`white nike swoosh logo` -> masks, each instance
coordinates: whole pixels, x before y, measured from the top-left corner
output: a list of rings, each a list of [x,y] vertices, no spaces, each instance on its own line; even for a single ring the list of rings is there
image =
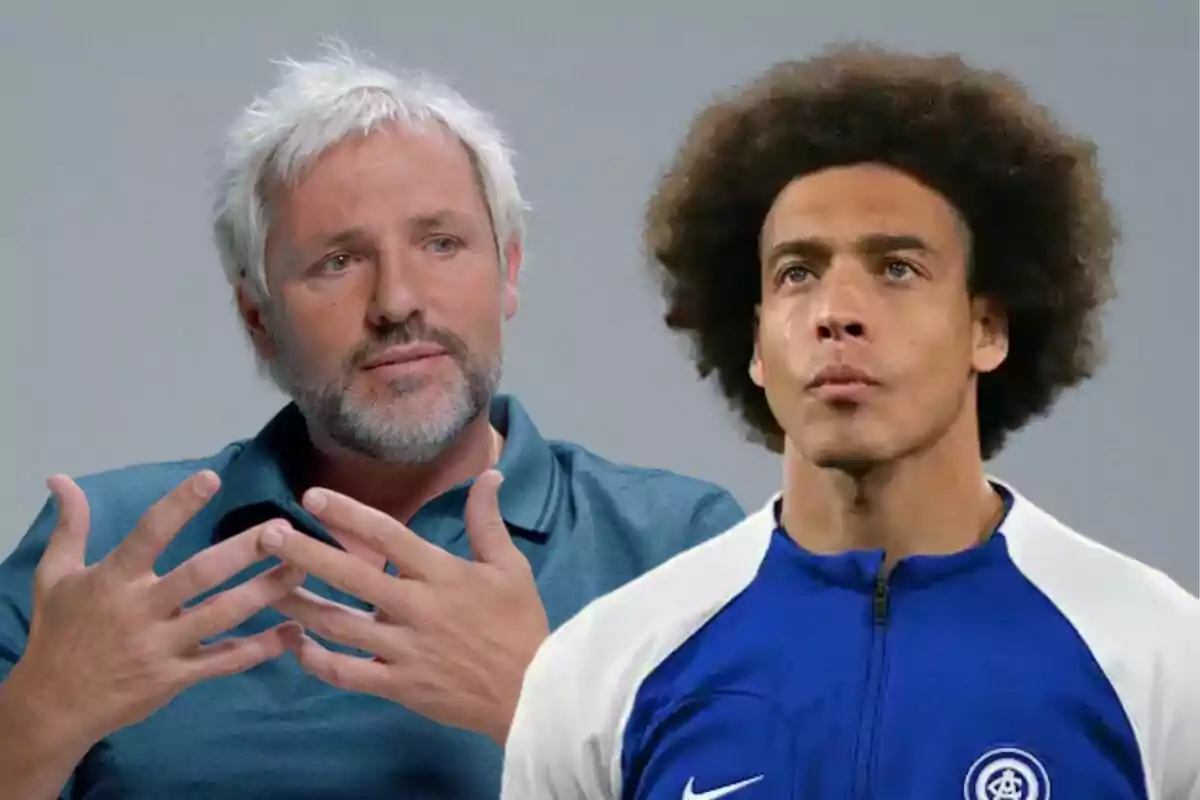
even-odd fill
[[[682,800],[714,800],[723,797],[757,782],[763,779],[763,774],[745,780],[699,793],[695,793],[695,778],[690,778],[683,792]]]

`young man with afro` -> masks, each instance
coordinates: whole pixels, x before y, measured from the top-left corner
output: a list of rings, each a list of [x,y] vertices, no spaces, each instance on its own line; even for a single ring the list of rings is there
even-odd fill
[[[972,68],[955,56],[917,57],[863,45],[840,45],[809,60],[782,64],[700,115],[649,205],[646,237],[666,289],[668,326],[691,337],[700,375],[713,375],[756,438],[783,457],[782,491],[744,522],[587,607],[543,645],[528,672],[506,752],[505,797],[612,800],[817,800],[1200,800],[1200,602],[1163,574],[1084,538],[984,469],[1009,435],[1048,410],[1061,391],[1090,377],[1098,360],[1098,313],[1110,293],[1115,230],[1091,143],[1067,133],[1008,76]]]

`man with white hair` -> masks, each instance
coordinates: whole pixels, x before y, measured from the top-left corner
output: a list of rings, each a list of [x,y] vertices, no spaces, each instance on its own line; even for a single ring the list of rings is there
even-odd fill
[[[285,62],[282,83],[248,107],[230,132],[215,208],[215,240],[260,366],[293,400],[258,435],[196,460],[134,466],[74,480],[50,477],[52,498],[0,571],[0,797],[11,798],[468,798],[498,795],[502,752],[526,666],[548,632],[595,598],[743,518],[728,492],[697,479],[612,463],[574,444],[545,441],[515,398],[499,394],[502,324],[516,312],[524,207],[504,140],[487,116],[432,78],[392,74],[340,49],[321,61]]]

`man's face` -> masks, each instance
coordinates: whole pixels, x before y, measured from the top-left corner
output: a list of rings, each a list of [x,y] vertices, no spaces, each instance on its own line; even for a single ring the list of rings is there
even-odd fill
[[[818,466],[856,470],[930,447],[957,423],[974,422],[974,374],[997,368],[1008,349],[1003,320],[990,313],[986,303],[969,298],[967,286],[968,234],[956,211],[941,195],[903,173],[884,166],[867,164],[827,169],[793,181],[777,197],[763,226],[761,246],[762,298],[752,375],[763,390],[793,449]]]
[[[240,303],[260,356],[282,388],[294,397],[309,421],[344,447],[370,457],[394,463],[425,463],[442,451],[470,421],[485,412],[501,378],[501,322],[515,313],[519,243],[506,247],[507,269],[501,270],[490,215],[466,149],[443,130],[392,128],[342,142],[323,153],[294,185],[276,187],[269,197],[269,233],[266,251],[269,300],[263,308],[243,291]]]

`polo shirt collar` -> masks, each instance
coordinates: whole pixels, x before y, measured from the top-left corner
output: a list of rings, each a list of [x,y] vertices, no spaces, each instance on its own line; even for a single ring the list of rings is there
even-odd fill
[[[319,522],[301,506],[296,498],[311,484],[310,469],[314,457],[305,419],[294,402],[283,408],[254,438],[246,441],[222,475],[222,488],[212,502],[218,516],[212,539],[219,541],[269,519],[282,516],[298,528],[322,539],[331,540]],[[496,395],[489,410],[491,424],[505,437],[505,445],[496,468],[505,477],[498,496],[501,514],[511,531],[543,541],[552,532],[563,487],[561,470],[551,448],[518,401],[510,395]],[[471,481],[462,482],[430,502],[416,514],[461,515]]]

